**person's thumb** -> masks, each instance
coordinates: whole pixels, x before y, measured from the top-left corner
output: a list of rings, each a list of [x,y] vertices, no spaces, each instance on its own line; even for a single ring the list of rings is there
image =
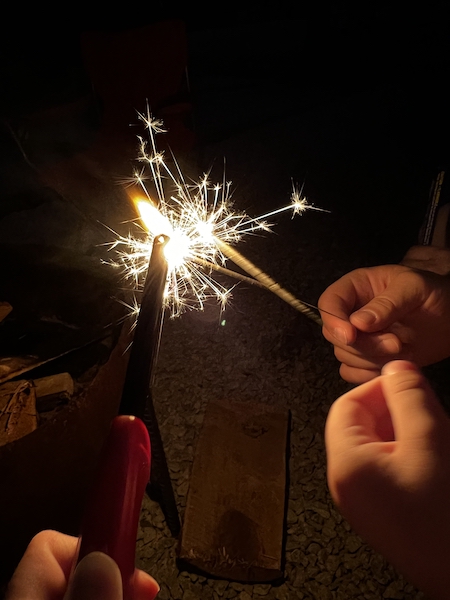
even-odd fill
[[[413,362],[402,360],[388,362],[383,368],[381,380],[384,397],[391,416],[395,438],[395,441],[399,443],[399,448],[417,453],[428,449],[439,441],[439,431],[448,419],[446,414],[427,380],[418,367]]]
[[[423,287],[415,284],[414,280],[404,278],[399,274],[386,288],[383,292],[377,295],[365,305],[350,315],[349,321],[358,329],[365,332],[374,332],[386,328],[403,317],[410,312],[420,306],[423,302]]]
[[[101,552],[92,552],[83,558],[77,566],[70,581],[65,595],[63,600],[123,600],[122,585],[122,580],[119,568],[113,559]]]

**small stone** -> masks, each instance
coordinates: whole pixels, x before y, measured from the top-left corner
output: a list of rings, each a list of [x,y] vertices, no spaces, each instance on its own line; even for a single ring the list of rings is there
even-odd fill
[[[285,547],[286,551],[290,551],[301,548],[303,545],[297,536],[289,536],[287,540],[286,545]]]
[[[298,517],[296,513],[292,509],[288,509],[287,514],[287,523],[289,524],[293,524],[297,522],[298,521]]]
[[[275,588],[275,596],[276,600],[289,600],[289,590],[287,584],[283,584],[279,586],[281,587]]]
[[[383,598],[391,600],[400,600],[404,598],[403,582],[397,580],[390,583],[386,589],[383,594]]]
[[[268,594],[271,588],[272,587],[268,584],[257,584],[253,586],[253,593],[262,596],[264,596]]]
[[[362,543],[360,539],[356,536],[348,536],[348,537],[346,541],[346,548],[350,553],[354,553],[361,547]]]
[[[298,568],[295,573],[295,577],[293,581],[293,587],[296,588],[302,588],[306,580],[306,573],[304,569],[302,568]]]
[[[174,583],[174,584],[170,586],[171,593],[174,598],[184,598],[184,593],[183,589],[178,583]]]
[[[158,597],[158,600],[170,600],[171,596],[172,597],[169,589],[165,585],[161,585],[161,587],[157,597]]]
[[[223,595],[229,584],[227,581],[223,580],[216,580],[218,581],[213,582],[213,586],[214,590],[218,593],[219,596],[223,596]]]
[[[321,549],[321,547],[318,543],[314,542],[313,542],[309,544],[307,548],[307,553],[311,555],[317,555]]]

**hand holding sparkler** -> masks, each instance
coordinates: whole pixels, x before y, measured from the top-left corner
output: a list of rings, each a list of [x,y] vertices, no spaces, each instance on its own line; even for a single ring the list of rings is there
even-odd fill
[[[325,338],[335,346],[335,356],[341,362],[340,373],[344,380],[354,383],[362,383],[379,375],[383,364],[395,358],[414,360],[419,366],[426,366],[450,356],[450,279],[430,272],[418,271],[402,265],[387,265],[370,268],[358,269],[347,274],[327,288],[319,300],[319,308],[324,310],[322,316],[324,324],[323,331]]]

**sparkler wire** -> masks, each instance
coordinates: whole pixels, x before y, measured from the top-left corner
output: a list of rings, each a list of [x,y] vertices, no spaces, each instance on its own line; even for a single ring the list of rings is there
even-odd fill
[[[303,302],[298,299],[292,294],[259,268],[241,254],[233,247],[219,239],[216,238],[216,243],[218,247],[223,253],[227,257],[262,284],[270,291],[274,293],[293,307],[321,326],[322,322],[321,318],[316,314]]]

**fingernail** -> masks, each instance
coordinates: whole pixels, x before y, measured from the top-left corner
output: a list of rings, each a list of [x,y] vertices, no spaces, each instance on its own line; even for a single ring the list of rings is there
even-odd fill
[[[380,340],[378,347],[383,353],[392,354],[398,354],[401,349],[400,345],[396,339],[390,337]]]
[[[333,330],[333,334],[336,339],[341,343],[346,345],[348,344],[348,340],[347,335],[345,329],[338,327]]]
[[[395,360],[387,363],[383,366],[381,371],[382,375],[393,375],[400,372],[409,371],[415,371],[419,370],[417,366],[413,363],[409,361],[403,360]]]
[[[365,310],[361,310],[356,312],[353,314],[354,319],[356,317],[359,321],[368,326],[369,326],[375,323],[377,319],[377,315],[375,313]]]
[[[100,552],[93,552],[83,558],[77,566],[67,589],[64,600],[75,600],[75,598],[82,598],[86,600],[94,600],[101,597],[119,599],[122,595],[122,581],[120,572],[116,563],[108,556]]]

